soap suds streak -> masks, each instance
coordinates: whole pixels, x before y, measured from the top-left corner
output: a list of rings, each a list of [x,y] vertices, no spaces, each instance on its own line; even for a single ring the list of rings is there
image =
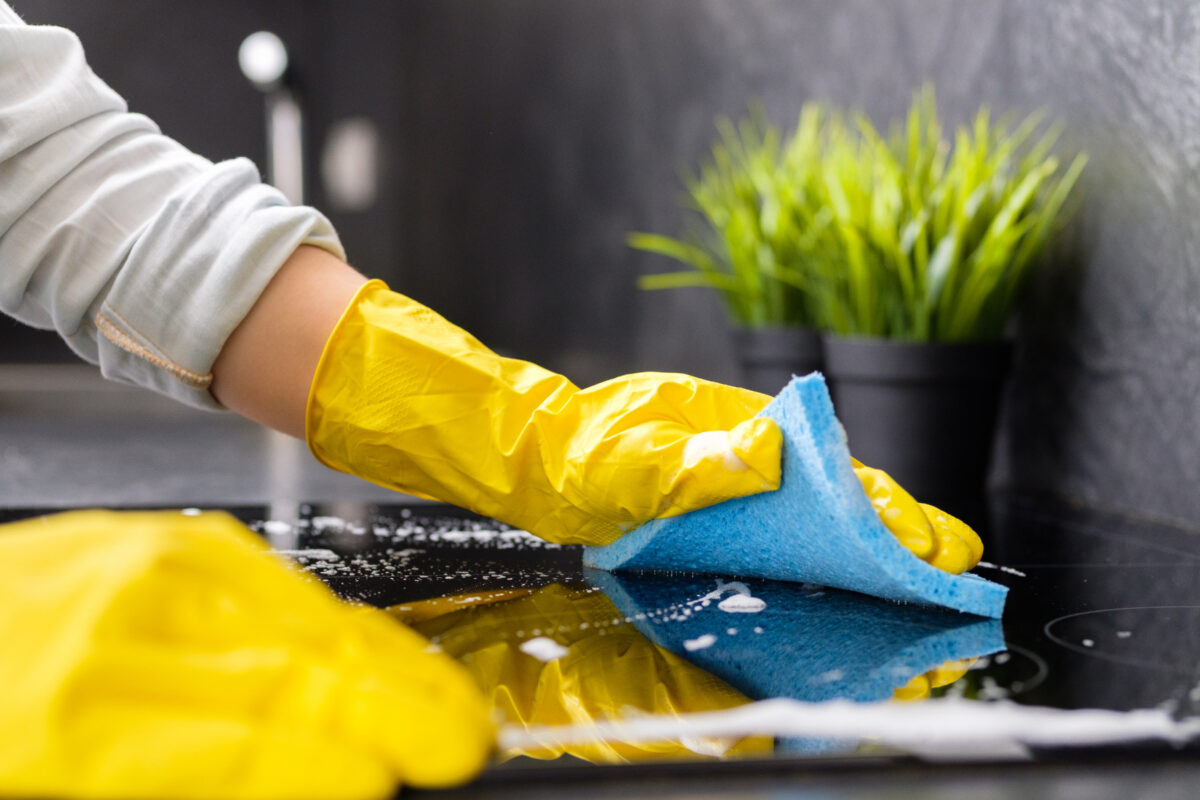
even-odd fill
[[[324,548],[306,548],[302,549],[281,549],[273,551],[278,554],[299,559],[306,559],[324,561],[332,561],[339,560],[341,557],[332,550]]]
[[[461,544],[499,549],[561,549],[561,545],[544,541],[528,533],[491,520],[468,520],[450,517],[415,517],[410,513],[401,513],[398,521],[384,520],[368,525],[334,516],[323,515],[300,519],[294,522],[270,519],[253,523],[252,528],[268,535],[278,535],[295,530],[322,536],[342,536],[361,537],[370,534],[377,540],[392,542]]]
[[[783,698],[761,701],[722,711],[685,714],[674,717],[640,717],[623,720],[606,720],[580,725],[526,727],[508,724],[498,732],[501,749],[555,748],[599,742],[649,742],[674,741],[686,737],[726,737],[771,736],[857,741],[867,739],[933,756],[940,752],[950,759],[957,752],[985,752],[989,747],[1011,752],[1014,744],[1028,746],[1091,746],[1153,740],[1179,745],[1200,738],[1200,718],[1176,720],[1162,708],[1120,712],[1096,709],[1060,710],[1001,701],[983,703],[950,697],[930,700],[917,704],[857,703],[841,700],[812,704]]]
[[[997,570],[1004,573],[1020,577],[1027,577],[1027,574],[1014,568],[983,561],[979,561],[977,564],[978,567]]]
[[[683,646],[687,651],[692,652],[710,647],[716,642],[716,636],[712,634],[705,634],[693,639],[688,639],[683,642]]]

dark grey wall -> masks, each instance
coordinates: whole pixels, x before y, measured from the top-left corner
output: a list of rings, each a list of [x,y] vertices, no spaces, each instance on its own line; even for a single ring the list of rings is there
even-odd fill
[[[720,309],[704,292],[637,293],[633,277],[663,264],[630,252],[621,241],[629,229],[678,230],[678,169],[695,164],[711,142],[714,115],[742,113],[749,98],[760,98],[776,121],[787,124],[806,98],[861,107],[879,122],[901,113],[918,84],[933,80],[948,119],[963,121],[981,104],[1024,112],[1043,106],[1068,125],[1065,146],[1085,148],[1093,157],[1081,187],[1084,201],[1059,257],[1035,282],[1020,328],[1019,363],[1008,402],[995,482],[1018,490],[1200,527],[1200,408],[1195,401],[1200,374],[1200,196],[1200,7],[1187,1],[1111,0],[864,0],[836,2],[780,0],[609,0],[584,4],[537,0],[483,4],[465,0],[416,3],[407,39],[415,49],[414,140],[421,159],[412,221],[419,231],[406,257],[406,283],[496,343],[530,354],[585,380],[628,369],[677,369],[724,380],[737,381]]]
[[[55,21],[77,28],[98,71],[173,134],[206,155],[262,154],[258,99],[235,71],[236,44],[252,27],[266,26],[295,37],[313,107],[315,146],[332,120],[351,114],[368,114],[379,125],[386,147],[384,194],[371,211],[334,215],[356,263],[438,308],[499,349],[539,360],[585,383],[636,368],[681,370],[725,381],[737,381],[721,309],[702,291],[647,294],[634,289],[635,275],[664,265],[624,247],[629,230],[677,231],[678,170],[694,165],[710,144],[716,114],[739,115],[755,97],[784,125],[808,98],[861,107],[879,122],[903,111],[915,86],[932,80],[949,121],[963,121],[982,103],[1023,112],[1044,106],[1069,126],[1065,144],[1091,153],[1081,208],[1059,258],[1035,282],[1019,328],[1019,366],[1011,386],[995,482],[1021,491],[1200,526],[1200,415],[1195,400],[1200,374],[1200,178],[1200,8],[1187,0],[651,0],[450,0],[179,3],[21,0],[16,4],[32,21]]]

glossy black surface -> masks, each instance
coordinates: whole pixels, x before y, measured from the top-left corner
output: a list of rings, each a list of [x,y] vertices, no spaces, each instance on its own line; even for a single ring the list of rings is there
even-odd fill
[[[270,519],[268,507],[248,506],[228,509],[345,599],[390,608],[400,616],[441,597],[463,608],[415,626],[453,655],[467,657],[497,645],[515,652],[527,640],[544,635],[600,661],[631,647],[646,647],[716,677],[753,701],[764,698],[886,700],[909,680],[953,659],[967,659],[963,677],[933,691],[978,700],[1009,698],[1019,703],[1067,709],[1168,708],[1179,718],[1200,713],[1200,540],[1183,531],[1076,512],[1052,514],[1011,506],[991,526],[988,560],[976,571],[1011,588],[1003,623],[939,609],[901,605],[812,585],[710,576],[595,573],[582,568],[579,548],[546,544],[489,520],[447,506],[362,506],[360,517],[334,516],[326,505],[301,505],[291,519]],[[777,741],[773,758],[853,758],[903,760],[904,754],[833,741]],[[759,598],[766,606],[756,613],[728,613],[720,603],[729,598]],[[37,510],[0,511],[3,521],[35,515]],[[1168,751],[1169,747],[1142,743],[1126,752]],[[542,761],[522,766],[519,758],[501,769],[543,769]],[[655,713],[632,700],[625,712]],[[625,752],[619,760],[639,760]]]

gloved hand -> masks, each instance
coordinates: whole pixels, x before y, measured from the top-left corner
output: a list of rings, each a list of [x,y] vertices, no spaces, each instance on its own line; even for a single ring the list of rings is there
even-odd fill
[[[613,625],[623,617],[610,600],[599,591],[554,584],[534,590],[488,592],[402,604],[387,611],[433,640],[472,674],[503,722],[526,727],[580,725],[639,714],[672,715],[727,709],[748,703],[749,699],[720,679],[651,642],[632,625]],[[738,739],[691,737],[685,740],[623,742],[609,737],[589,743],[506,750],[498,754],[502,760],[520,755],[550,760],[565,753],[595,763],[617,763],[662,758],[690,758],[771,753],[774,740],[767,736]],[[547,639],[545,651],[528,647],[529,640]]]
[[[854,471],[882,522],[896,537],[903,546],[930,564],[947,572],[959,574],[976,565],[982,557],[983,549],[982,542],[974,530],[953,516],[931,505],[919,503],[884,471],[864,465],[856,459],[852,459]]]
[[[565,378],[527,362],[501,357],[429,309],[373,280],[361,289],[327,341],[311,387],[306,418],[306,438],[315,457],[328,466],[403,492],[456,504],[557,542],[604,545],[652,518],[676,515],[735,497],[776,489],[779,485],[782,436],[773,420],[753,417],[770,399],[763,395],[682,375],[653,373],[627,375],[581,390]]]
[[[494,741],[487,706],[465,671],[446,656],[431,651],[426,640],[376,610],[351,607],[283,562],[246,528],[226,514],[96,512],[69,513],[0,526],[0,561],[6,572],[0,584],[0,795],[8,797],[120,798],[258,798],[391,797],[401,780],[421,785],[443,785],[465,781],[481,768]]]

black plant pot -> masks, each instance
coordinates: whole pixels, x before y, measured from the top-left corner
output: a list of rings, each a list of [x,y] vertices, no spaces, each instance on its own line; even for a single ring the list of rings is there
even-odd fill
[[[803,375],[822,369],[822,347],[820,335],[812,329],[797,327],[750,328],[733,329],[735,351],[743,376],[744,387],[775,396],[789,381],[793,375]]]
[[[962,343],[922,343],[826,336],[824,340],[825,370],[836,412],[846,431],[852,453],[864,463],[885,470],[920,501],[932,503],[975,524],[981,524],[986,507],[986,483],[1002,388],[1012,360],[1012,345],[1008,342]]]

